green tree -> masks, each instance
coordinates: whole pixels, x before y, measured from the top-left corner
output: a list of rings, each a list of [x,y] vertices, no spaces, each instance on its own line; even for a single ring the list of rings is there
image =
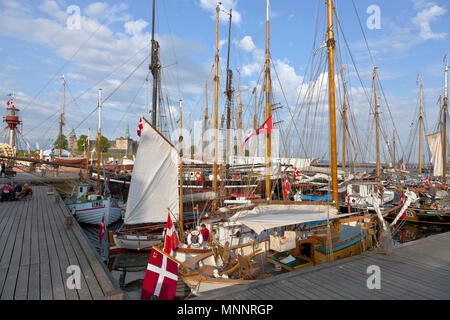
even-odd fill
[[[60,136],[59,134],[54,144],[55,149],[67,149],[68,147],[68,141],[65,135],[63,133],[62,138],[62,147],[60,147]]]
[[[100,140],[100,148],[102,153],[107,152],[110,147],[110,143],[108,139],[106,137],[102,136]]]
[[[77,146],[78,152],[82,152],[87,149],[87,145],[86,140],[87,136],[85,135],[81,135],[77,141]],[[91,147],[92,145],[92,140],[90,143]]]

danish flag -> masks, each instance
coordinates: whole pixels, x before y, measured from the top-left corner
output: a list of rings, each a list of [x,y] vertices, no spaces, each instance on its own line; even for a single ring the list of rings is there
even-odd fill
[[[14,105],[14,98],[13,98],[7,102],[7,106]]]
[[[139,123],[137,133],[139,137],[141,137],[141,133],[143,129],[143,123],[142,118],[141,116]]]
[[[264,124],[249,136],[247,137],[242,146],[242,148],[243,148],[246,142],[251,138],[256,135],[265,134],[271,134],[272,132],[273,127],[272,116],[271,116],[263,123]]]
[[[155,296],[159,298],[159,300],[173,300],[175,295],[178,278],[178,263],[154,248],[152,248],[145,276],[141,293],[141,300],[149,300]]]
[[[106,230],[105,217],[104,215],[103,215],[101,224],[99,234],[99,243],[101,244]]]
[[[300,175],[300,171],[296,168],[295,167],[294,176],[293,178],[294,182],[295,182],[298,175]]]
[[[177,248],[180,243],[178,237],[171,218],[169,212],[168,216],[167,225],[166,231],[164,248],[164,252],[170,255],[171,255],[176,248]]]
[[[284,195],[284,199],[287,200],[288,198],[288,192],[290,188],[290,185],[287,177],[285,174],[285,180],[283,189]]]

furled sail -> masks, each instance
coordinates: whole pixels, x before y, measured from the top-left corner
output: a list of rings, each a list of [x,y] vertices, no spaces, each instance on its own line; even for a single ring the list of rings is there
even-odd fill
[[[433,164],[433,176],[443,176],[443,154],[441,134],[442,133],[439,132],[425,136],[427,137],[429,147],[432,155],[431,160]]]
[[[145,120],[133,170],[126,211],[125,217],[124,221],[126,225],[132,225],[156,222],[166,222],[169,208],[178,220],[179,214],[178,168],[179,160],[179,156],[177,150],[155,129],[149,124]]]

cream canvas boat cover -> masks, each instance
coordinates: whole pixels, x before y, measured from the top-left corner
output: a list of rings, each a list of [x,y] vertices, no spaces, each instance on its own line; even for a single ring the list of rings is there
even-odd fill
[[[265,230],[291,225],[337,218],[343,217],[343,215],[337,215],[337,209],[333,207],[324,205],[264,205],[258,206],[251,210],[240,211],[230,218],[231,221],[235,221],[245,225],[259,234]]]
[[[431,161],[433,164],[433,176],[437,177],[439,176],[443,176],[443,160],[441,132],[436,132],[438,133],[431,134],[426,136],[427,138],[431,154],[432,154]]]
[[[145,121],[144,124],[133,170],[125,216],[124,222],[128,225],[140,224],[154,222],[167,222],[169,207],[178,221],[179,213],[178,167],[179,160],[179,156],[177,151],[161,134]]]

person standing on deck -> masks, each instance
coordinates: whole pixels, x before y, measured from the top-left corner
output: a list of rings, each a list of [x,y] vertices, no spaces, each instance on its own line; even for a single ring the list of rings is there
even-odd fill
[[[7,176],[6,171],[6,166],[4,162],[2,162],[1,167],[0,177],[2,177],[4,173],[5,177]]]
[[[207,229],[205,224],[202,224],[201,227],[201,232],[203,239],[204,242],[208,242],[210,239],[210,233],[208,229]]]

